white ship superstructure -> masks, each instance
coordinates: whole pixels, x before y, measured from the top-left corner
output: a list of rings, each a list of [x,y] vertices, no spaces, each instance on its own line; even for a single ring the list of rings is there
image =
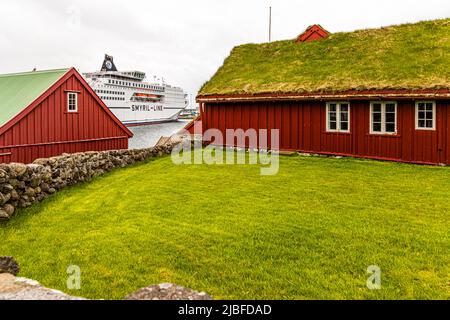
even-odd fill
[[[108,107],[124,124],[130,126],[173,121],[177,120],[181,111],[185,109],[188,103],[187,96],[181,88],[170,86],[162,81],[153,83],[143,82],[146,76],[144,72],[136,71],[126,71],[122,72],[118,71],[113,61],[113,57],[106,55],[103,63],[101,71],[83,74],[89,84]]]

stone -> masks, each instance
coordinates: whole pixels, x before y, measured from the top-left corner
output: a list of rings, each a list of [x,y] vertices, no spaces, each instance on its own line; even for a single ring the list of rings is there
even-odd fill
[[[5,211],[8,216],[11,217],[14,213],[15,209],[13,205],[9,204],[7,204],[3,207],[3,211]]]
[[[18,274],[20,270],[19,266],[17,262],[13,257],[7,256],[0,256],[0,274],[2,273],[6,273],[14,275],[14,276]]]
[[[35,196],[36,192],[34,191],[36,190],[31,187],[27,187],[25,190],[25,194],[30,197],[31,197]]]
[[[41,179],[38,177],[32,177],[31,181],[30,182],[30,186],[34,188],[38,187],[41,183]]]
[[[5,274],[0,274],[0,300],[86,300],[83,298],[70,296],[60,291],[46,288],[41,285],[36,281],[29,279],[16,277],[10,274],[3,273]]]
[[[8,192],[10,192],[14,190],[14,187],[10,184],[4,184],[3,187],[3,191]]]
[[[10,180],[9,181],[10,185],[14,186],[13,187],[13,188],[18,189],[24,189],[26,185],[25,182],[26,181],[22,181],[17,179],[12,179]]]
[[[9,193],[6,194],[0,193],[0,206],[6,203],[10,200],[11,196],[11,194]]]
[[[27,172],[27,166],[23,164],[19,163],[12,163],[11,162],[10,167],[14,173],[16,177],[19,177],[23,175]]]
[[[33,172],[38,172],[43,168],[40,165],[36,164],[28,164],[27,167]]]
[[[12,190],[11,193],[11,199],[14,200],[18,200],[20,197],[17,191],[16,190]]]
[[[164,283],[162,284],[149,286],[141,289],[127,296],[124,300],[212,300],[211,296],[210,296],[204,292],[200,292],[172,284],[168,283]]]
[[[10,217],[6,212],[6,211],[0,209],[0,222],[6,221],[10,219]]]

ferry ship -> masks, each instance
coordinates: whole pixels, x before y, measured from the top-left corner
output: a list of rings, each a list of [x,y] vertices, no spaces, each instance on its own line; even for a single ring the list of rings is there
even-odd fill
[[[112,56],[106,55],[100,72],[82,73],[89,84],[112,112],[116,115],[121,122],[128,126],[133,126],[166,122],[178,120],[180,113],[187,107],[188,103],[187,95],[181,88],[168,85],[164,81],[144,82],[146,74],[140,71],[118,71],[116,67]]]

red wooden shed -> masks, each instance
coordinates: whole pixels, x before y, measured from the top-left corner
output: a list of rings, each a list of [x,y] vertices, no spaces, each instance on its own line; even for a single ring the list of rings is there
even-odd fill
[[[319,25],[313,25],[309,27],[308,27],[305,32],[298,36],[297,41],[298,42],[302,42],[319,40],[325,38],[329,36],[329,32]]]
[[[16,162],[29,163],[38,158],[55,156],[64,153],[71,153],[89,151],[98,151],[128,148],[128,139],[133,135],[114,115],[106,106],[77,71],[73,68],[67,69],[0,75],[0,163]]]
[[[368,30],[363,30],[347,33],[323,34],[326,38],[320,39],[311,36],[315,28],[310,28],[296,40],[280,41],[272,43],[242,45],[234,49],[221,68],[201,89],[197,99],[201,106],[201,116],[203,131],[214,128],[224,133],[228,129],[267,129],[270,137],[270,130],[278,129],[280,133],[280,149],[299,152],[363,157],[426,164],[450,164],[450,37],[450,18]]]

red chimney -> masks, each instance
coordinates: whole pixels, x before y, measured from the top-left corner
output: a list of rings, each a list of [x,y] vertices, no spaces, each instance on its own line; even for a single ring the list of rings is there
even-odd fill
[[[330,33],[319,25],[315,24],[307,28],[305,32],[298,36],[298,37],[295,42],[303,42],[314,41],[322,39],[328,37]]]

